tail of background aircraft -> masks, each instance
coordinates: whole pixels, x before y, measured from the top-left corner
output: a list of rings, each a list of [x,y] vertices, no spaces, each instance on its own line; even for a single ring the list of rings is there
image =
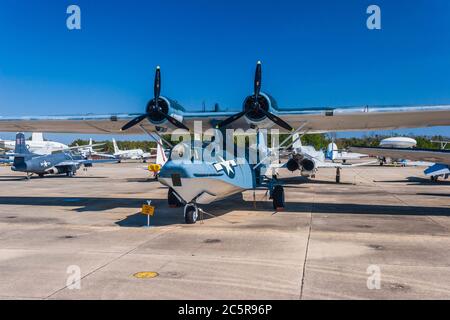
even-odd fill
[[[338,153],[338,149],[337,145],[333,142],[327,146],[326,155],[326,159],[333,160],[335,159]]]
[[[160,138],[159,141],[157,143],[157,151],[156,160],[156,164],[160,165],[161,167],[167,162],[167,158],[163,148],[162,141]]]
[[[293,140],[293,148],[297,149],[298,148],[302,147],[301,139],[300,138],[299,134],[294,134],[292,138]]]
[[[119,153],[120,151],[120,150],[117,145],[116,140],[113,138],[112,140],[114,149],[114,153]]]
[[[31,140],[34,141],[44,141],[43,137],[43,133],[39,132],[33,132],[32,135]]]
[[[89,152],[93,153],[93,147],[92,146],[93,142],[91,137],[89,140],[89,144],[88,148]]]
[[[25,135],[22,133],[18,133],[16,134],[15,151],[13,151],[17,154],[27,155],[32,153],[28,150],[28,148],[26,144]]]

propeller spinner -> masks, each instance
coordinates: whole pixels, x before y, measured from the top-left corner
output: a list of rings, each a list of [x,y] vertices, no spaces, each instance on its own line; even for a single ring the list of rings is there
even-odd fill
[[[227,126],[244,116],[257,115],[262,115],[268,118],[273,122],[279,126],[287,130],[292,131],[293,129],[289,124],[277,116],[267,110],[262,106],[260,94],[261,88],[262,70],[260,61],[258,61],[256,66],[254,82],[254,94],[250,97],[253,103],[244,106],[244,110],[226,119],[218,124],[217,127],[219,129]]]
[[[158,66],[155,71],[154,88],[154,97],[147,105],[146,113],[140,115],[130,121],[121,128],[122,132],[138,124],[146,118],[150,119],[156,119],[161,120],[166,119],[175,126],[182,129],[189,130],[183,123],[172,117],[167,114],[168,109],[163,106],[160,96],[161,86],[161,76],[160,67]]]

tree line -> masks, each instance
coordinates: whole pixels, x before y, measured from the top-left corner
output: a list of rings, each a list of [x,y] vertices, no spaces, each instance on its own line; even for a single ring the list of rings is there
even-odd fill
[[[365,135],[361,137],[341,138],[334,138],[329,134],[308,134],[301,137],[302,145],[312,145],[318,150],[327,148],[328,144],[334,141],[337,145],[339,149],[346,149],[351,146],[378,146],[381,140],[387,138],[394,136],[392,135]],[[430,142],[433,141],[450,141],[450,137],[446,137],[441,135],[429,136],[419,136],[409,135],[407,136],[416,139],[417,143],[417,148],[436,149],[440,149],[440,144]],[[149,152],[156,147],[156,142],[152,141],[117,141],[117,144],[120,150],[141,149],[146,152]],[[107,153],[114,153],[113,143],[107,139],[102,141],[93,141],[94,144],[101,143],[105,145],[95,148]],[[90,142],[87,140],[77,139],[70,144],[70,146],[79,146],[86,145]],[[279,139],[280,143],[289,135],[287,134],[281,134]],[[170,135],[163,136],[167,140],[171,142]],[[450,150],[450,144],[445,147]],[[270,136],[268,136],[269,145],[270,147]],[[176,141],[171,141],[175,144],[176,144]]]

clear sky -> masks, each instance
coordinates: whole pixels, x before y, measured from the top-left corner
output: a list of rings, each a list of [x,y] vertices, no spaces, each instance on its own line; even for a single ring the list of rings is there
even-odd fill
[[[222,109],[239,110],[244,97],[252,92],[255,63],[260,59],[263,63],[263,89],[275,96],[280,107],[294,107],[397,104],[450,104],[450,0],[381,1],[331,0],[308,1],[166,0],[162,1],[62,0],[0,0],[0,115],[29,115],[128,112],[141,112],[152,95],[155,65],[162,65],[162,93],[177,100],[189,110],[200,110],[204,101],[208,110],[217,101]],[[368,30],[366,26],[366,9],[372,3],[381,7],[382,30]],[[81,7],[81,30],[69,31],[66,26],[66,9],[72,3]],[[415,132],[448,134],[448,127]]]

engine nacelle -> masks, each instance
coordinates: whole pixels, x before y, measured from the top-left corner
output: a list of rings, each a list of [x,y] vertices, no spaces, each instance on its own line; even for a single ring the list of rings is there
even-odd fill
[[[165,114],[173,117],[182,122],[183,117],[182,115],[185,110],[178,102],[169,98],[162,96],[160,96],[158,100],[158,106],[160,111]],[[148,121],[156,126],[165,127],[171,127],[173,126],[164,116],[157,112],[154,112],[152,108],[155,106],[155,99],[151,99],[147,104],[146,109],[147,114],[148,112],[148,118],[147,116]]]
[[[316,166],[314,161],[310,159],[303,159],[300,164],[300,167],[301,165],[303,171],[305,171],[312,172],[315,168]]]
[[[258,110],[252,110],[254,106],[255,102],[255,95],[251,95],[246,97],[243,103],[243,110],[250,110],[245,116],[246,121],[250,124],[252,124],[261,128],[265,128],[273,126],[273,122],[268,119],[265,114]],[[258,99],[258,103],[260,108],[271,113],[275,113],[276,114],[278,110],[278,106],[276,100],[271,96],[265,93],[260,92]]]
[[[290,159],[289,159],[286,165],[286,167],[289,171],[293,172],[300,169],[300,166],[298,161],[292,158]]]

